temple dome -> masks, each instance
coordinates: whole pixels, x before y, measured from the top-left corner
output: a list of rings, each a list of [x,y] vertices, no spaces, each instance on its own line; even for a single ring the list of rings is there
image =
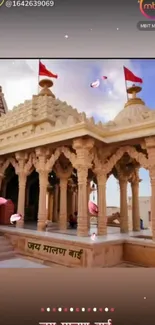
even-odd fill
[[[138,101],[134,103],[131,103],[122,110],[119,113],[114,119],[115,122],[117,123],[121,122],[122,124],[124,121],[125,120],[130,120],[132,122],[137,121],[141,122],[139,121],[143,120],[149,116],[149,114],[151,111],[143,102],[139,102],[139,104]]]
[[[151,118],[154,114],[155,116],[155,112],[145,105],[145,104],[141,99],[136,97],[136,94],[141,91],[141,87],[140,87],[133,85],[133,86],[127,89],[127,93],[130,94],[132,94],[132,98],[129,98],[123,109],[118,114],[114,119],[114,120],[109,122],[108,124],[115,125],[119,125],[121,126],[129,124],[135,124],[143,122]]]

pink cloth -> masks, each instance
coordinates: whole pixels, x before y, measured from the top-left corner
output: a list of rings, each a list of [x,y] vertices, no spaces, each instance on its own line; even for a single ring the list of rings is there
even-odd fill
[[[98,206],[94,203],[90,201],[89,201],[88,205],[89,213],[95,216],[99,215],[98,214]]]
[[[2,205],[6,203],[7,201],[5,198],[1,197],[0,198],[0,205]]]

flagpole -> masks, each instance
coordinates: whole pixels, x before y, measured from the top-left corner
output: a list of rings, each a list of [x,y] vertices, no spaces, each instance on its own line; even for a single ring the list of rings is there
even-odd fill
[[[38,67],[38,93],[39,95],[40,86],[39,88],[40,75],[39,76],[40,68],[40,60],[39,58]]]
[[[127,81],[125,77],[125,71],[123,66],[124,77],[125,83],[126,92],[127,98],[127,102],[129,98],[127,90]]]

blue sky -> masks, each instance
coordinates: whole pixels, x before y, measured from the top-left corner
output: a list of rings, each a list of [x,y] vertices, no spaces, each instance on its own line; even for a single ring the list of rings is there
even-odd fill
[[[60,100],[65,101],[72,106],[80,111],[84,111],[89,116],[94,116],[95,120],[107,121],[113,119],[123,108],[126,101],[125,80],[124,82],[123,66],[127,67],[135,74],[143,79],[142,91],[139,95],[145,102],[146,106],[155,110],[155,59],[113,60],[115,59],[101,60],[86,59],[78,60],[51,60],[41,60],[52,73],[57,73],[59,77],[54,83],[53,91]],[[32,95],[37,94],[38,90],[38,60],[0,60],[0,85],[2,85],[9,110],[28,99],[32,99]],[[111,176],[107,183],[107,205],[119,205],[119,195],[118,184],[114,178]],[[150,188],[148,172],[142,169],[140,169],[140,177],[144,180],[140,184],[140,196],[146,196],[150,195]],[[100,88],[92,89],[89,84],[104,75],[109,78],[105,81],[101,81]],[[128,189],[128,195],[130,195],[130,189]],[[111,193],[114,193],[112,197]]]
[[[141,98],[145,101],[146,105],[150,108],[155,109],[155,98],[154,94],[155,88],[155,60],[153,59],[143,60],[145,59],[137,60],[136,59],[132,60],[133,63],[133,67],[137,67],[137,71],[138,69],[140,71],[140,75],[144,82],[143,81],[143,86],[142,91],[140,94]]]

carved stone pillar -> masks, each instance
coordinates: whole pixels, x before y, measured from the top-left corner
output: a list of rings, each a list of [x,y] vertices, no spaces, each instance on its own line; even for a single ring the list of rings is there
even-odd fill
[[[56,175],[59,177],[60,181],[60,202],[59,221],[59,226],[61,230],[63,230],[67,229],[67,192],[68,178],[71,176],[73,168],[72,167],[70,164],[70,162],[67,166],[63,166],[66,168],[63,168],[58,161],[55,167]]]
[[[60,230],[66,230],[67,228],[67,191],[68,177],[66,178],[61,178],[60,181],[60,209],[59,220],[59,224]]]
[[[98,235],[106,235],[107,233],[107,227],[106,210],[106,183],[107,179],[106,175],[102,173],[97,174],[98,192]]]
[[[90,217],[88,205],[89,201],[90,193],[91,193],[90,184],[91,180],[89,178],[87,181],[87,215],[88,229],[90,228]]]
[[[49,203],[48,212],[49,210],[48,215],[48,221],[49,219],[52,223],[53,221],[53,206],[54,202],[53,195],[54,194],[50,193],[49,198]]]
[[[145,141],[148,157],[148,167],[150,175],[151,189],[151,219],[152,237],[153,241],[155,241],[155,137],[149,137],[145,139]]]
[[[78,210],[78,188],[75,193],[75,212],[79,211]]]
[[[47,217],[46,204],[46,198],[48,182],[48,172],[45,170],[38,170],[39,174],[39,202],[38,217],[37,230],[41,231],[45,229],[45,225]]]
[[[4,171],[5,172],[3,167],[4,161],[0,159],[0,191],[1,193],[1,188],[4,175]]]
[[[132,196],[132,219],[133,231],[140,231],[140,219],[139,202],[139,180],[134,180],[136,181],[131,182]]]
[[[78,180],[78,216],[77,223],[78,221],[77,230],[77,235],[80,236],[86,236],[86,238],[89,234],[88,223],[88,199],[87,184],[88,168],[83,166],[77,170]]]
[[[71,188],[67,189],[67,216],[71,216],[69,215],[73,214],[73,193],[71,189],[69,189]]]
[[[39,175],[39,200],[38,215],[37,230],[41,231],[45,230],[45,227],[47,219],[47,199],[46,201],[47,195],[47,189],[49,184],[48,179],[49,172],[51,171],[55,162],[56,157],[55,153],[51,155],[49,148],[40,147],[35,150],[35,157],[33,161],[35,168]]]
[[[78,182],[78,218],[77,223],[78,221],[77,232],[78,236],[88,236],[89,232],[88,221],[88,198],[87,185],[88,169],[93,167],[92,166],[92,161],[93,157],[92,152],[91,154],[94,144],[94,140],[90,139],[84,139],[80,138],[82,139],[77,139],[73,141],[73,147],[76,152],[76,159],[74,162],[74,166],[77,170]]]
[[[152,234],[152,238],[154,242],[155,240],[155,167],[151,169],[150,172],[151,188],[151,222]]]
[[[128,183],[126,178],[121,178],[119,179],[120,193],[120,231],[123,233],[127,233],[129,231],[128,226],[128,213],[127,196],[127,185]]]
[[[74,191],[72,195],[72,214],[73,216],[76,211],[76,192]]]
[[[25,152],[17,152],[15,155],[16,160],[15,160],[12,162],[15,169],[15,171],[18,176],[18,203],[17,212],[22,215],[22,219],[20,220],[16,223],[16,227],[21,228],[24,226],[24,222],[25,206],[26,187],[27,178],[29,171],[31,167],[31,157],[28,157],[28,154]]]
[[[22,219],[21,219],[16,223],[16,227],[21,228],[23,228],[24,224],[25,205],[25,194],[26,188],[27,174],[24,174],[24,171],[23,173],[19,173],[18,176],[18,182],[19,186],[18,195],[18,202],[17,213],[21,214],[22,215]]]
[[[57,184],[55,185],[54,198],[54,221],[57,222],[58,222],[58,203],[59,189],[59,185]]]

